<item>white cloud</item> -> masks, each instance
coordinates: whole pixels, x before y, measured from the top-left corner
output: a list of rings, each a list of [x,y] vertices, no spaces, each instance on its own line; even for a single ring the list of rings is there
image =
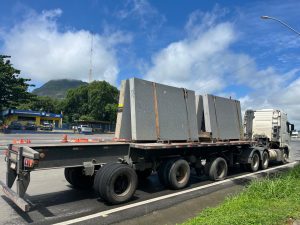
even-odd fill
[[[224,15],[227,10],[221,10],[218,6],[210,13],[204,13],[197,11],[191,14],[185,27],[186,33],[187,34],[185,39],[169,44],[168,46],[155,54],[152,58],[152,63],[146,71],[145,78],[172,85],[179,86],[195,90],[199,93],[212,92],[218,92],[223,90],[228,84],[227,73],[231,68],[231,64],[226,64],[227,61],[231,61],[238,57],[233,55],[229,50],[229,46],[236,40],[236,33],[233,24],[226,22],[216,24],[219,15]]]
[[[115,16],[121,20],[130,19],[132,19],[138,21],[140,28],[147,29],[148,31],[151,26],[151,29],[156,29],[162,26],[162,24],[166,21],[165,17],[158,12],[156,8],[152,7],[152,5],[146,0],[125,0],[127,1],[123,1],[123,7],[115,12]]]
[[[17,24],[11,29],[6,31],[2,36],[4,44],[2,51],[6,54],[12,56],[12,62],[16,68],[20,69],[24,77],[29,77],[35,82],[44,82],[53,79],[68,78],[86,80],[87,82],[90,65],[90,58],[91,38],[93,35],[93,78],[96,80],[105,80],[113,84],[115,84],[119,70],[117,59],[115,51],[115,46],[121,43],[126,43],[131,41],[131,37],[119,31],[108,34],[92,34],[88,31],[84,30],[76,30],[72,29],[64,30],[58,26],[57,19],[63,12],[59,9],[54,10],[45,11],[40,14],[30,13],[23,22]]]
[[[239,36],[233,24],[228,22],[217,22],[219,14],[224,15],[227,10],[221,10],[217,8],[210,13],[202,13],[197,11],[192,13],[185,27],[186,33],[186,37],[182,40],[171,43],[163,49],[157,52],[152,58],[152,62],[145,70],[146,72],[145,79],[194,90],[198,93],[210,93],[240,97],[240,99],[243,110],[250,108],[254,109],[269,108],[277,108],[282,109],[288,113],[291,121],[296,121],[297,126],[300,127],[300,107],[299,103],[300,95],[300,79],[291,83],[296,76],[299,70],[295,69],[282,74],[277,71],[274,67],[270,66],[263,69],[258,69],[255,59],[246,54],[234,52],[231,47],[238,40]],[[227,88],[231,85],[243,87],[247,87],[250,91],[242,97]]]
[[[212,92],[220,90],[226,85],[222,76],[219,72],[220,68],[209,63],[219,54],[223,54],[230,44],[234,39],[234,35],[232,25],[228,23],[224,23],[216,25],[196,38],[191,38],[189,37],[181,41],[172,43],[164,49],[157,53],[152,60],[153,65],[147,72],[145,79],[155,80],[164,83],[173,84],[177,86],[182,86],[199,91],[199,92],[208,91]]]
[[[243,109],[254,109],[273,108],[282,110],[287,113],[289,118],[290,122],[295,123],[297,129],[300,129],[300,114],[299,116],[300,106],[299,102],[300,96],[300,79],[293,80],[297,75],[299,73],[300,69],[294,69],[284,74],[275,73],[277,72],[272,68],[268,68],[265,70],[259,71],[251,77],[249,73],[249,77],[248,75],[249,86],[253,86],[253,91],[248,93],[247,95],[240,98],[241,104]]]

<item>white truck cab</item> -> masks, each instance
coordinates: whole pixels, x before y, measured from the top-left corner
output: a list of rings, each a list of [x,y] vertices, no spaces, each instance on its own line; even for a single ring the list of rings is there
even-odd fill
[[[290,148],[291,134],[294,129],[294,125],[288,122],[287,114],[280,110],[274,109],[262,109],[260,110],[248,110],[245,112],[244,123],[244,134],[247,139],[259,141],[264,143],[270,150],[280,149],[284,150],[284,154],[288,156]]]
[[[263,109],[261,110],[247,110],[245,113],[244,124],[245,134],[246,138],[250,139],[254,139],[257,137],[266,137],[270,143],[276,144],[276,142],[279,146],[283,148],[289,146],[291,138],[291,133],[294,128],[294,125],[288,122],[287,114],[280,110],[272,109]]]

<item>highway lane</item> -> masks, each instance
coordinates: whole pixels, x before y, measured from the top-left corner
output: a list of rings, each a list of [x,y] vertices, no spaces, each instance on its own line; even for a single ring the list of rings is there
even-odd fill
[[[6,148],[8,144],[10,144],[15,140],[21,140],[19,139],[30,140],[32,144],[33,143],[39,144],[44,143],[44,144],[53,143],[60,143],[63,138],[64,134],[65,133],[45,133],[39,134],[35,133],[25,134],[1,134],[0,132],[0,151],[5,149]],[[68,140],[73,139],[79,138],[98,139],[109,140],[113,138],[115,134],[95,134],[87,135],[75,133],[75,134],[70,133],[72,134],[67,134],[67,136]]]
[[[92,192],[81,191],[72,189],[70,185],[65,180],[62,169],[48,170],[32,172],[31,181],[28,190],[28,198],[36,205],[34,209],[26,214],[22,212],[0,193],[0,220],[0,224],[25,224],[29,223],[40,224],[51,224],[89,215],[100,212],[117,208],[121,205],[115,206],[109,205],[103,202]],[[209,195],[216,196],[217,191],[236,186],[243,186],[244,183],[250,180],[246,178],[234,182],[221,184],[221,185],[178,196],[171,199],[167,199],[142,206],[128,212],[121,211],[111,216],[95,218],[91,220],[81,222],[78,224],[106,224],[119,222],[128,219],[141,216],[145,214],[175,205],[181,202],[201,196]],[[133,200],[129,203],[122,205],[121,206],[127,205],[175,193],[175,191],[167,190],[162,187],[158,181],[157,177],[154,173],[150,178],[143,182],[141,182]],[[213,183],[202,178],[192,176],[191,185],[185,190]],[[291,155],[292,159],[299,159],[300,154],[299,141],[292,142],[292,150]],[[3,156],[0,156],[0,179],[5,180],[5,165],[3,160]],[[246,174],[248,174],[237,169],[231,173],[230,177],[234,177]],[[216,203],[220,198],[216,198]]]
[[[300,160],[300,138],[296,138],[298,139],[292,139],[291,145],[290,160]]]
[[[29,139],[34,143],[40,143],[43,141],[50,141],[59,142],[63,139],[64,133],[46,133],[40,134],[36,133],[28,134],[1,134],[0,132],[0,145],[5,145],[11,143],[14,139],[18,140],[23,139]],[[67,134],[67,137],[70,138],[110,138],[110,139],[114,137],[114,134],[93,134],[89,135],[74,133],[76,134]]]

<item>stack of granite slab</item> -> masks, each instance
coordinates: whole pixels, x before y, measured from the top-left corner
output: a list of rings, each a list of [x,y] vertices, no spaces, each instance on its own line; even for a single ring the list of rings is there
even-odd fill
[[[209,139],[220,140],[238,140],[243,139],[243,133],[240,103],[239,101],[207,94],[195,96],[195,92],[187,89],[173,87],[136,78],[132,78],[127,80],[122,81],[121,85],[115,137],[120,140],[121,139],[138,142],[149,141],[198,141],[203,133],[209,134]]]
[[[243,133],[242,120],[240,102],[237,100],[220,97],[208,94],[201,96],[196,96],[197,115],[198,129],[199,134],[206,132],[210,133],[212,139],[219,140],[240,140],[244,138]]]
[[[195,93],[194,91],[173,87],[136,78],[132,78],[121,82],[121,86],[119,102],[119,107],[116,126],[116,139],[122,139],[134,141],[198,141],[198,133],[195,100]]]

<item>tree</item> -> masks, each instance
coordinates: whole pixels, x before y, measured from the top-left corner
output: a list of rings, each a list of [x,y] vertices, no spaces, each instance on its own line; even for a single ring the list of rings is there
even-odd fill
[[[113,122],[116,118],[116,114],[118,99],[119,92],[117,88],[104,81],[95,81],[91,83],[79,87],[68,91],[66,98],[64,102],[64,113],[68,115],[70,119],[78,117],[93,120],[101,120]]]
[[[28,87],[32,86],[34,86],[27,83],[31,79],[27,79],[19,77],[20,72],[21,71],[14,68],[8,59],[11,56],[0,55],[0,113],[4,108],[15,107],[21,103],[26,103],[30,101],[34,95],[28,92]]]
[[[110,110],[114,107],[108,105],[117,104],[118,102],[118,98],[119,92],[117,88],[104,81],[93,81],[89,86],[89,101],[90,115],[95,118],[95,119],[100,120],[110,121],[111,117],[111,113],[117,113],[112,110]]]
[[[111,104],[107,104],[105,107],[105,113],[108,121],[113,122],[115,122],[117,117],[118,104],[117,103],[113,103]]]
[[[63,112],[68,115],[70,119],[79,119],[79,117],[85,115],[89,115],[88,95],[88,85],[82,85],[80,87],[68,90],[66,97],[63,104]]]
[[[93,121],[94,119],[94,118],[88,115],[84,115],[80,116],[79,120],[82,121]]]
[[[55,113],[59,113],[62,111],[63,107],[61,102],[63,101],[61,100],[60,100],[46,96],[34,96],[30,101],[30,102],[24,104],[20,104],[20,105],[16,107],[19,109],[27,110],[42,111]]]

